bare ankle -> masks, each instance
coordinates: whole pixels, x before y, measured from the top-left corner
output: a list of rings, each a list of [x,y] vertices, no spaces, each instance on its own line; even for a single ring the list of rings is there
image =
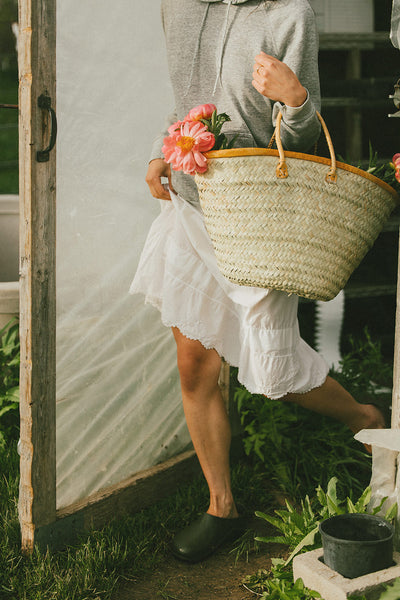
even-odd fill
[[[234,501],[232,497],[230,498],[211,497],[209,507],[207,511],[211,515],[223,518],[234,518],[238,517],[238,512]]]
[[[360,415],[353,427],[350,427],[355,434],[362,429],[378,429],[385,428],[385,421],[383,415],[379,409],[375,405],[369,404],[364,405],[360,404]]]

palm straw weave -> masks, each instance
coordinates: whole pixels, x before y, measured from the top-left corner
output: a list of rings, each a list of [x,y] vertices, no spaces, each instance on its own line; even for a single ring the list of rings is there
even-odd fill
[[[398,200],[398,195],[392,187],[366,172],[343,163],[337,163],[329,133],[321,117],[318,113],[330,150],[330,159],[296,152],[284,152],[280,139],[280,114],[275,133],[278,150],[254,148],[213,151],[207,153],[208,169],[206,173],[195,175],[207,230],[212,241],[219,268],[225,277],[236,284],[280,290],[315,300],[330,300],[344,287],[348,279],[373,244]]]

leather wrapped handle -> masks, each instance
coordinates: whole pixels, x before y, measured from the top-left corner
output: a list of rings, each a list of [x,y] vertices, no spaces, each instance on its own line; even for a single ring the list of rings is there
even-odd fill
[[[325,179],[326,182],[331,183],[336,183],[337,179],[337,170],[335,153],[331,137],[325,122],[318,111],[316,113],[322,127],[328,147],[330,155],[330,167]],[[276,170],[276,174],[278,178],[288,178],[288,170],[286,162],[285,155],[281,140],[280,131],[282,117],[282,113],[280,111],[277,118],[275,133],[274,135],[276,143],[279,154],[279,163]]]

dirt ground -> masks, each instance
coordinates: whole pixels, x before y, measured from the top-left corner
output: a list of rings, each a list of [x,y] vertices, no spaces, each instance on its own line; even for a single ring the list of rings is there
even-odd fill
[[[261,545],[258,552],[253,551],[247,556],[242,556],[235,562],[235,555],[232,551],[232,546],[223,547],[216,554],[197,564],[186,564],[170,556],[150,575],[137,580],[123,583],[112,600],[253,600],[257,598],[256,593],[246,590],[243,584],[243,579],[248,575],[253,575],[260,569],[270,569],[272,557],[287,557],[288,551],[286,546],[275,544]]]
[[[228,549],[221,550],[216,556],[210,558],[199,564],[189,565],[170,558],[163,564],[150,576],[136,582],[128,582],[121,587],[114,600],[253,600],[258,597],[252,591],[247,591],[243,585],[243,580],[246,575],[252,575],[260,569],[269,569],[271,564],[270,556],[283,556],[280,546],[275,553],[271,553],[270,547],[268,553],[262,552],[249,556],[249,560],[241,559],[235,564],[235,560]]]

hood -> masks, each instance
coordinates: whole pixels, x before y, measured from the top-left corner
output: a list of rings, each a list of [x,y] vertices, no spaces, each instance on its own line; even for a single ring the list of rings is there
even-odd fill
[[[247,0],[208,0],[202,0],[200,1],[209,3],[216,2],[223,2],[226,4],[230,3],[231,4],[241,4],[246,2],[250,0]]]

